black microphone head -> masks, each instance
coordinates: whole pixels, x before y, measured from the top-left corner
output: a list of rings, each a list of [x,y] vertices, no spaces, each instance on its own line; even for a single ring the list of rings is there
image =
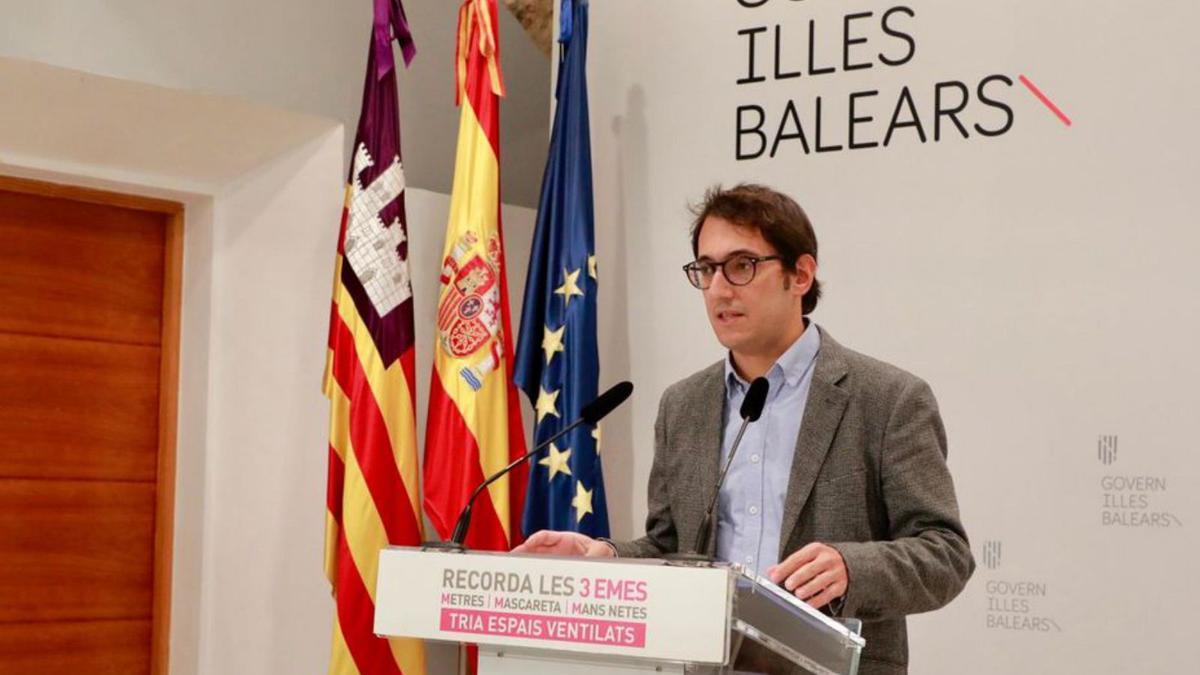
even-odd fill
[[[634,386],[628,381],[623,381],[613,386],[583,407],[579,416],[587,425],[594,425],[624,402],[631,394]]]
[[[753,422],[758,420],[763,410],[769,390],[769,381],[764,377],[758,377],[750,385],[747,393],[744,398],[740,408],[740,414],[743,419]]]

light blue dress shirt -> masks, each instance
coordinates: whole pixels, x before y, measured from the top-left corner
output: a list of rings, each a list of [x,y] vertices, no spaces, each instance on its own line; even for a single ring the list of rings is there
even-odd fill
[[[820,346],[820,335],[816,325],[810,323],[800,338],[782,354],[766,375],[770,386],[765,408],[759,420],[748,425],[719,496],[716,555],[719,560],[741,564],[764,575],[767,568],[778,562],[784,504],[796,446],[811,384],[813,366]],[[734,370],[731,355],[727,355],[725,367],[726,399],[721,461],[723,467],[742,422],[739,411],[749,385]]]

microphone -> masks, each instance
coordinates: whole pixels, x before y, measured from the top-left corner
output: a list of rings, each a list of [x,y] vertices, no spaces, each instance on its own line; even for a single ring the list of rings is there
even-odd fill
[[[712,499],[701,522],[691,551],[675,558],[693,562],[712,561],[712,557],[707,553],[711,536],[713,515],[716,509],[721,488],[739,447],[744,434],[749,424],[758,420],[762,413],[769,390],[769,381],[764,377],[758,377],[750,385],[739,411],[743,421],[735,438],[728,456],[716,483]]]
[[[769,391],[769,381],[764,377],[759,377],[752,382],[739,410],[741,416],[745,422],[754,422],[759,419],[764,408]]]
[[[524,455],[490,476],[473,491],[457,520],[451,538],[445,542],[426,542],[423,548],[465,550],[463,545],[469,528],[473,505],[480,493],[489,485],[508,473],[517,466],[529,460],[554,442],[581,425],[593,426],[623,403],[632,393],[634,387],[631,382],[623,381],[613,386],[583,407],[578,418]]]
[[[633,392],[633,384],[627,380],[613,386],[582,408],[579,419],[564,430],[573,428],[579,423],[594,425],[622,404]]]

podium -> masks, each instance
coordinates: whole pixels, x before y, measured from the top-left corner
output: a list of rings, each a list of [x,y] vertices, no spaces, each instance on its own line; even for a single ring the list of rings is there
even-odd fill
[[[394,547],[381,551],[376,591],[375,632],[380,635],[479,644],[480,675],[619,675],[649,672],[676,673],[732,673],[737,654],[744,649],[771,655],[769,672],[781,672],[788,663],[797,666],[787,672],[806,672],[815,675],[855,675],[864,641],[853,629],[818,612],[769,581],[740,566],[721,563],[699,566],[655,560],[574,558],[477,552],[461,553]]]

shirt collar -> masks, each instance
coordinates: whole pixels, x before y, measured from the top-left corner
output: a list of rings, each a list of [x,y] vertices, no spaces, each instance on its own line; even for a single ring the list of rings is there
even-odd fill
[[[771,384],[772,391],[778,391],[780,379],[790,386],[796,386],[803,378],[814,362],[820,347],[820,332],[817,326],[806,319],[806,328],[802,334],[777,360],[768,371],[766,376]],[[741,391],[748,387],[748,383],[741,378],[734,369],[731,352],[727,352],[725,363],[725,378],[728,392]]]

